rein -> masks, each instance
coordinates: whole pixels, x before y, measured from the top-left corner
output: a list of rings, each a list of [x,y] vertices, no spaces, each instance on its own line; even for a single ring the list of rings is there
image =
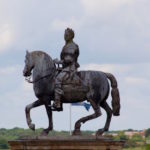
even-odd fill
[[[41,80],[42,79],[47,78],[45,77],[50,77],[50,80],[54,75],[56,73],[51,72],[53,73],[48,74],[37,79],[32,81],[31,78],[32,73],[29,77],[26,77],[25,79],[28,83],[32,83],[32,84],[37,82]]]

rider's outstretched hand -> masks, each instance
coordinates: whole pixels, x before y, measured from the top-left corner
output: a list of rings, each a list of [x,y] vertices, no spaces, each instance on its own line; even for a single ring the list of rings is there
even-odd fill
[[[55,64],[60,64],[60,60],[57,58],[56,58],[53,60]]]

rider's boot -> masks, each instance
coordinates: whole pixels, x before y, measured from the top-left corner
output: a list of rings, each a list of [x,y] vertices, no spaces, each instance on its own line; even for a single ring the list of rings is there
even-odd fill
[[[61,102],[62,92],[60,92],[61,90],[59,89],[55,89],[55,98],[54,102],[52,106],[52,110],[55,111],[62,111],[62,103]],[[58,92],[58,91],[59,91],[59,92]]]
[[[55,100],[52,106],[54,111],[56,110],[57,111],[62,111],[62,108],[60,99],[55,99]]]

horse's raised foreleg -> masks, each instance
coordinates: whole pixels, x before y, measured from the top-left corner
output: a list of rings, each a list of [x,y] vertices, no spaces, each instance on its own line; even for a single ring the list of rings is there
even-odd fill
[[[48,136],[49,131],[53,130],[53,124],[52,111],[50,105],[51,107],[51,101],[49,100],[47,101],[46,101],[45,105],[46,111],[48,116],[49,124],[48,128],[44,129],[43,130],[41,134],[42,135],[46,136],[47,134]]]
[[[27,123],[30,129],[35,130],[35,124],[33,124],[30,116],[30,110],[33,108],[43,105],[43,103],[39,100],[36,101],[26,106],[25,110]]]
[[[96,104],[93,100],[88,100],[90,103],[94,111],[94,113],[85,117],[82,118],[78,120],[75,124],[75,128],[73,132],[73,135],[80,135],[81,133],[80,129],[81,127],[81,123],[85,123],[86,121],[94,119],[100,116],[101,114],[100,107],[97,105]]]
[[[112,111],[108,104],[106,103],[108,102],[103,102],[103,103],[99,105],[105,110],[107,114],[107,118],[104,128],[98,130],[96,134],[98,136],[103,134],[104,132],[109,130],[109,128],[111,120],[112,115]]]

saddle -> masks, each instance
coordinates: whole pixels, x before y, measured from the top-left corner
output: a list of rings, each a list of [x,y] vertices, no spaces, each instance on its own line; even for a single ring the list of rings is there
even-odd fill
[[[89,90],[89,87],[86,85],[85,84],[83,80],[83,78],[82,80],[79,74],[80,74],[80,73],[76,71],[74,72],[70,72],[66,73],[66,77],[65,75],[62,83],[62,89],[64,93],[64,98],[69,100],[70,99],[79,99],[81,97],[82,99]],[[57,70],[58,71],[57,75],[62,71],[59,67]]]
[[[76,102],[76,100],[81,100],[85,98],[86,96],[86,94],[89,90],[88,86],[85,85],[83,81],[77,74],[76,72],[71,80],[69,77],[69,79],[65,81],[66,82],[62,84],[62,89],[64,93],[64,99],[65,99],[71,102]]]
[[[77,73],[74,73],[74,75],[66,80],[62,83],[63,91],[66,92],[64,91],[69,92],[87,92],[88,88],[87,87],[84,83],[82,79],[79,77]]]

